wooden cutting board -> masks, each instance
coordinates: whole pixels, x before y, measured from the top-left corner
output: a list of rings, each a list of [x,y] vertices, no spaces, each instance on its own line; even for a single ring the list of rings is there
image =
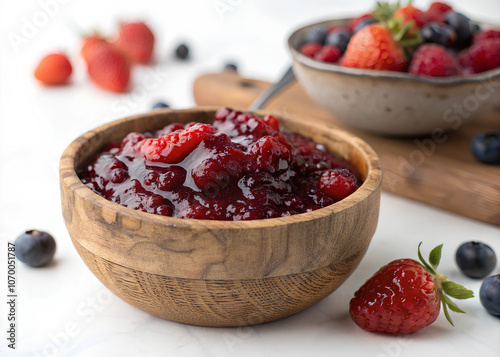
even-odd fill
[[[286,114],[306,115],[330,126],[337,126],[349,131],[362,138],[372,146],[379,155],[384,173],[383,188],[387,192],[420,201],[481,221],[500,226],[500,167],[481,164],[474,160],[469,150],[471,138],[479,133],[500,129],[500,106],[473,123],[463,126],[457,130],[449,133],[439,141],[435,141],[430,137],[424,137],[403,139],[378,136],[353,128],[341,123],[331,114],[314,103],[297,83],[296,81],[268,103],[265,108]],[[195,80],[194,87],[194,97],[198,105],[207,105],[230,106],[243,109],[247,108],[259,94],[269,83],[263,81],[240,77],[233,71],[203,75]]]

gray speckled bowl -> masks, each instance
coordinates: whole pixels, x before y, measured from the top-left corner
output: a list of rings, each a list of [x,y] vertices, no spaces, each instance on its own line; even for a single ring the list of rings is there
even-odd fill
[[[350,19],[341,19],[312,24],[296,30],[288,39],[288,44],[294,60],[293,69],[299,82],[312,99],[335,115],[339,120],[354,127],[378,134],[403,136],[429,134],[436,130],[456,129],[465,122],[480,116],[491,109],[496,104],[500,104],[500,69],[491,70],[480,74],[442,78],[418,77],[402,72],[380,71],[351,68],[320,62],[301,54],[297,49],[304,43],[307,32],[316,25],[345,25]],[[481,24],[486,28],[493,25]]]

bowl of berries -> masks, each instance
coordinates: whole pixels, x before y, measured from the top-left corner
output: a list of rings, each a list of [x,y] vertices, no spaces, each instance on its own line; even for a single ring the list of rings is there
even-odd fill
[[[383,135],[403,136],[426,135],[458,128],[464,123],[480,116],[491,109],[500,98],[500,28],[489,24],[474,22],[460,12],[456,12],[447,4],[435,2],[425,12],[411,5],[405,6],[378,3],[374,11],[355,18],[326,21],[309,25],[296,30],[289,38],[288,43],[294,61],[293,70],[299,82],[312,99],[335,115],[339,120],[357,128]]]
[[[330,294],[352,273],[365,253],[377,226],[382,172],[376,154],[364,141],[342,130],[326,127],[303,118],[287,117],[277,118],[264,112],[245,113],[227,108],[196,108],[183,110],[164,109],[111,122],[82,135],[68,147],[61,158],[60,171],[63,216],[74,245],[87,266],[112,292],[130,304],[159,317],[184,323],[206,326],[240,326],[272,321],[299,312]]]

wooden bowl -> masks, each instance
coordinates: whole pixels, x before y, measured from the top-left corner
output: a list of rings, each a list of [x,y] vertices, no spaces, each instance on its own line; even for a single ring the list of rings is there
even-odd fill
[[[288,45],[293,58],[293,69],[298,81],[308,94],[315,102],[334,114],[337,119],[351,126],[380,135],[403,136],[425,135],[455,129],[491,110],[500,101],[500,68],[469,76],[433,77],[415,76],[404,72],[384,71],[344,67],[339,65],[317,61],[300,53],[299,48],[305,41],[307,33],[315,26],[345,26],[350,19],[340,19],[315,23],[298,29],[288,38]],[[494,25],[481,23],[484,29]]]
[[[65,150],[60,163],[60,173],[62,208],[65,222],[75,247],[86,264],[105,286],[125,301],[151,314],[174,321],[203,326],[236,326],[256,324],[279,319],[298,312],[327,296],[341,284],[357,266],[366,250],[377,225],[382,174],[376,154],[364,141],[344,131],[323,126],[305,118],[280,118],[282,127],[304,134],[351,161],[363,176],[364,182],[356,192],[342,201],[312,212],[282,218],[248,221],[220,221],[172,218],[138,211],[110,202],[86,187],[76,173],[110,142],[120,140],[131,131],[141,132],[159,129],[172,122],[212,122],[215,108],[196,108],[184,110],[163,110],[118,120],[92,130],[79,137]]]

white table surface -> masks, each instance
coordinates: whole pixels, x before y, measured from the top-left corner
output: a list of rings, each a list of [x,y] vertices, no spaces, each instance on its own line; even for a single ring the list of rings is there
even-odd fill
[[[416,258],[416,246],[422,240],[424,253],[444,241],[441,272],[472,289],[477,296],[481,282],[467,278],[458,272],[454,262],[454,253],[460,243],[472,239],[487,242],[500,254],[500,229],[385,193],[382,197],[379,225],[368,251],[357,270],[339,289],[319,303],[292,317],[260,326],[241,328],[208,328],[189,326],[156,318],[129,305],[110,293],[85,266],[72,245],[62,219],[57,168],[61,152],[77,136],[102,123],[131,114],[148,111],[153,103],[161,99],[178,108],[193,107],[192,82],[201,73],[220,70],[227,60],[238,62],[241,75],[276,80],[290,61],[285,44],[286,37],[294,28],[309,21],[355,14],[372,6],[372,0],[330,1],[272,1],[256,0],[163,1],[31,0],[27,1],[2,1],[0,8],[1,43],[0,56],[0,273],[0,355],[5,356],[326,356],[340,355],[367,356],[500,356],[500,319],[488,314],[482,307],[478,297],[460,303],[467,315],[454,314],[455,327],[450,326],[442,315],[432,326],[404,338],[370,333],[360,330],[348,317],[348,303],[355,290],[381,266],[396,258]],[[78,57],[79,33],[95,28],[108,33],[121,20],[144,19],[153,27],[157,36],[156,61],[153,65],[134,67],[133,72],[133,91],[119,95],[100,90],[87,80],[83,63]],[[55,236],[58,246],[55,260],[49,267],[34,269],[19,263],[17,267],[17,350],[6,348],[7,312],[7,243],[28,227],[47,230]],[[33,71],[39,58],[46,53],[58,49],[67,51],[73,61],[74,71],[71,86],[45,89],[34,80]],[[450,1],[459,9],[479,18],[500,23],[500,2],[496,0]],[[192,56],[189,62],[179,62],[171,56],[179,41],[188,41]],[[425,5],[428,1],[416,1],[416,5]],[[500,265],[494,273],[500,273]]]

